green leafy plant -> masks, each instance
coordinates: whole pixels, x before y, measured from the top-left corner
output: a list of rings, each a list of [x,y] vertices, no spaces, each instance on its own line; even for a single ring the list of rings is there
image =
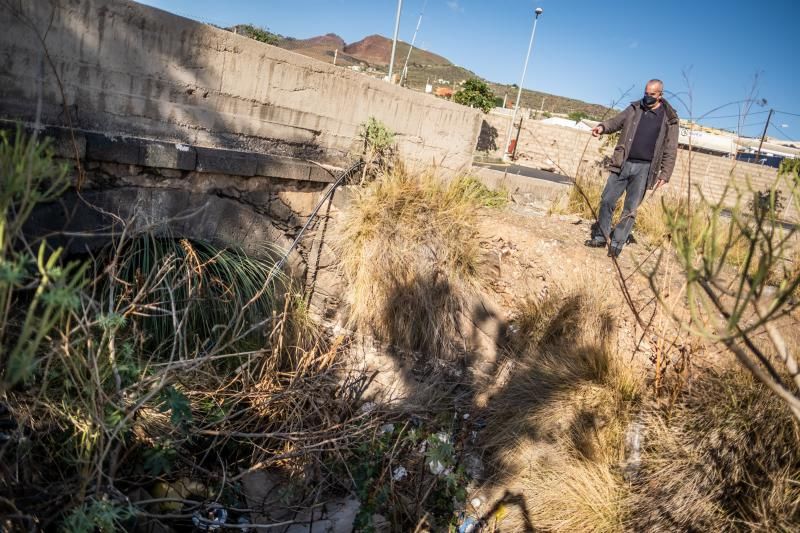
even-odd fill
[[[280,41],[282,37],[266,29],[249,24],[241,24],[229,29],[230,30],[258,41],[261,42],[272,45],[277,45]]]
[[[143,465],[144,470],[149,474],[153,476],[159,476],[170,472],[177,458],[177,451],[170,441],[166,440],[165,441],[144,450],[143,455],[144,460]]]
[[[373,117],[369,117],[367,121],[360,126],[359,131],[359,139],[363,145],[361,156],[364,162],[362,172],[361,183],[364,183],[368,175],[376,175],[381,171],[385,170],[390,166],[394,152],[394,146],[395,138],[394,134],[385,124]]]
[[[790,254],[797,226],[786,228],[780,221],[783,196],[778,191],[787,191],[787,200],[796,208],[800,205],[799,182],[789,173],[783,172],[767,191],[726,191],[719,201],[709,201],[699,189],[696,204],[689,209],[679,210],[665,208],[666,220],[677,255],[677,260],[685,275],[685,297],[693,320],[691,326],[685,326],[691,333],[727,348],[748,371],[785,402],[796,418],[800,420],[800,377],[795,350],[787,345],[775,322],[798,308],[793,296],[800,286],[800,270],[786,269],[774,288],[768,291],[767,286],[775,282],[773,274]],[[737,256],[738,269],[733,280],[728,279],[724,266]],[[752,338],[762,330],[770,343],[766,347],[757,345]],[[648,277],[655,296],[662,297],[655,280],[656,268]],[[735,194],[736,207],[729,210],[725,207],[725,195]],[[753,197],[747,209],[742,206],[742,197]],[[673,316],[681,324],[683,317]],[[722,220],[729,212],[730,221]]]
[[[97,531],[105,533],[112,533],[118,531],[126,531],[123,522],[132,516],[131,508],[105,499],[95,499],[74,509],[64,521],[62,529],[65,533],[93,533]]]
[[[18,125],[15,134],[0,130],[0,172],[3,182],[0,192],[0,344],[3,348],[0,354],[0,375],[4,384],[13,385],[29,378],[37,367],[41,346],[68,312],[78,307],[78,292],[84,282],[84,275],[87,265],[76,262],[64,264],[60,261],[62,249],[49,249],[43,240],[36,246],[23,246],[22,228],[36,204],[56,199],[68,186],[67,167],[54,162],[49,140],[42,141],[27,135]],[[12,309],[12,303],[23,294],[32,292],[32,297],[24,310]]]
[[[453,99],[457,103],[471,107],[481,109],[485,114],[494,106],[495,100],[495,96],[487,84],[483,81],[477,78],[470,78],[464,82],[460,89],[454,94]]]
[[[577,123],[586,118],[588,118],[588,114],[582,111],[573,111],[568,114],[568,118],[573,121]]]
[[[161,392],[161,399],[160,410],[163,412],[170,412],[170,420],[174,427],[182,427],[192,421],[192,415],[191,406],[187,397],[173,386],[167,386]]]
[[[500,188],[496,190],[490,189],[476,177],[467,175],[457,179],[454,183],[454,187],[464,198],[475,199],[481,206],[492,208],[500,208],[506,206],[509,201],[509,192],[504,188]]]

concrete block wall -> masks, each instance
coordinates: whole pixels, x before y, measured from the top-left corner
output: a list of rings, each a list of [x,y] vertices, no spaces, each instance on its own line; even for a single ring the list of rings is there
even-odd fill
[[[588,132],[561,126],[543,124],[533,120],[523,121],[517,149],[518,160],[523,164],[554,171],[572,177],[578,173],[607,174],[600,166],[603,156],[611,154],[613,146],[603,147],[605,137],[595,138]],[[737,202],[736,190],[747,196],[753,192],[770,188],[778,178],[777,169],[679,148],[676,165],[668,190],[685,195],[689,178],[693,185],[699,186],[706,197],[713,201],[722,200],[725,205],[731,206]],[[508,117],[490,114],[483,117],[489,126],[497,130],[497,149],[493,153],[499,157],[506,142],[505,137],[509,121]],[[787,206],[783,219],[796,221],[800,220],[795,206]],[[788,187],[779,187],[785,191]]]
[[[41,93],[41,118],[46,124],[66,125],[61,88],[74,126],[117,135],[131,135],[197,145],[311,159],[323,163],[343,166],[349,152],[357,147],[358,126],[373,115],[395,132],[400,154],[410,166],[439,165],[443,173],[454,173],[469,167],[481,123],[479,111],[396,86],[213,27],[126,0],[39,0],[13,3],[0,10],[0,117],[33,121]],[[37,36],[45,36],[46,54]],[[60,79],[61,89],[53,73],[50,59]]]

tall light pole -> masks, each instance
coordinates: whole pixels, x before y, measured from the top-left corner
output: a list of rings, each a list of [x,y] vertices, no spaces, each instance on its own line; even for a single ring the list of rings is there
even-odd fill
[[[402,6],[402,0],[398,0],[398,3],[396,17],[392,48],[390,62],[388,74],[388,80],[391,84],[392,80],[393,69],[395,60],[395,55],[398,36],[399,28]]]
[[[420,28],[423,14],[420,13],[417,25],[414,33],[412,39],[403,68],[400,78],[399,83],[402,87],[404,78],[407,76],[408,68],[408,63],[410,59],[410,56],[414,47],[415,42],[418,32]]]
[[[543,12],[543,8],[535,8],[535,17],[528,49],[520,82],[514,110],[511,121],[509,124],[506,140],[506,146],[504,156],[508,154],[510,149],[512,128],[515,121],[520,102],[522,90],[529,60],[534,40],[538,18]]]

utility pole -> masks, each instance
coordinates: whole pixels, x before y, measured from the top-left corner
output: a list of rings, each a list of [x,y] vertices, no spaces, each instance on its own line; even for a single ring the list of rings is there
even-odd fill
[[[542,98],[542,102],[541,104],[539,116],[541,116],[543,113],[543,109],[546,97],[544,97]]]
[[[403,80],[407,77],[408,67],[408,61],[409,63],[411,53],[414,47],[418,32],[420,28],[424,10],[425,6],[423,4],[423,12],[421,12],[419,16],[417,25],[414,33],[412,39],[400,78],[400,85],[403,86]]]
[[[390,63],[388,73],[388,80],[391,84],[392,79],[395,57],[399,28],[402,6],[402,0],[398,0],[394,33],[391,54]]]
[[[773,109],[770,109],[759,144],[756,154],[755,159],[755,163],[758,164],[760,156],[763,143],[765,139],[768,127],[772,116],[774,111]]]
[[[333,64],[335,67],[336,63],[338,54],[338,47],[334,52]]]
[[[508,153],[511,141],[512,128],[516,118],[520,102],[522,90],[529,60],[534,41],[537,23],[539,17],[543,12],[543,8],[536,8],[534,21],[528,49],[520,82],[518,88],[518,92],[514,109],[506,137],[506,147],[504,151],[504,158]]]
[[[522,115],[521,117],[520,115],[520,120],[518,125],[516,137],[515,139],[513,151],[511,155],[511,161],[513,162],[516,158],[516,153],[517,151],[519,138],[520,136],[523,119]]]

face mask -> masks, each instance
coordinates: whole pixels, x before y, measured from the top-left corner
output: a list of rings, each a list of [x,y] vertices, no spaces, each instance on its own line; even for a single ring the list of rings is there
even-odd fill
[[[645,94],[643,98],[643,102],[647,107],[651,107],[655,105],[657,103],[658,99],[657,97],[654,97],[650,95]]]

